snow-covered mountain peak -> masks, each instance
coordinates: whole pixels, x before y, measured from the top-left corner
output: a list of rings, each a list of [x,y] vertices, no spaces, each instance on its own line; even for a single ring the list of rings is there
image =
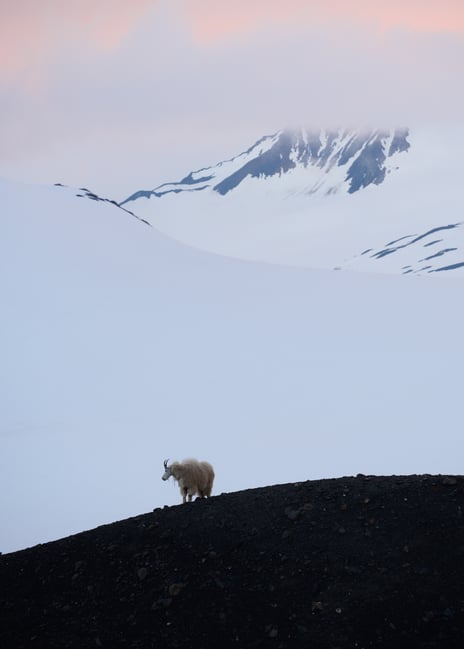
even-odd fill
[[[171,194],[202,191],[212,192],[223,196],[244,188],[251,182],[260,184],[268,190],[271,182],[283,196],[298,194],[330,194],[343,192],[351,194],[372,184],[378,185],[384,181],[388,173],[398,165],[398,156],[407,152],[410,146],[407,138],[409,133],[407,128],[361,130],[339,129],[318,131],[301,128],[292,130],[288,129],[263,137],[241,154],[212,166],[193,171],[177,182],[165,183],[150,190],[137,191],[126,199],[121,204],[137,201],[142,198],[161,197]]]

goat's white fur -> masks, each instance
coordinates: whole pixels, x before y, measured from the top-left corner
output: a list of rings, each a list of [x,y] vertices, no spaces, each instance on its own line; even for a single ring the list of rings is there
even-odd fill
[[[173,476],[178,483],[183,499],[184,504],[188,498],[189,503],[195,494],[201,498],[210,497],[215,476],[214,470],[211,464],[205,461],[199,461],[189,458],[183,460],[181,463],[175,462],[168,466],[165,460],[165,471],[162,477],[164,481]]]

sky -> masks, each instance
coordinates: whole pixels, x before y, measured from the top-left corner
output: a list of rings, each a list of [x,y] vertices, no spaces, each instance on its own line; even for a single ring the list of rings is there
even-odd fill
[[[120,201],[135,190],[174,180],[194,169],[212,164],[245,150],[261,136],[291,125],[323,126],[341,125],[452,125],[461,121],[463,110],[464,6],[461,0],[290,0],[236,0],[232,3],[203,0],[75,0],[64,3],[59,0],[3,0],[0,4],[0,176],[39,183],[61,182],[75,186],[85,185]]]

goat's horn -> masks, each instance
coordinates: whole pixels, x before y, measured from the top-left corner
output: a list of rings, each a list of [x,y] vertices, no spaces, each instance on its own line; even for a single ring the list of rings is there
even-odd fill
[[[167,465],[169,458],[165,460],[164,463],[164,468],[167,469]]]

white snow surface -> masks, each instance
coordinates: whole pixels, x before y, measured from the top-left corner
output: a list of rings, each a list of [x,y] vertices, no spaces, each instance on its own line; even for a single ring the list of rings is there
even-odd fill
[[[396,153],[387,160],[388,170],[384,181],[349,194],[345,178],[347,166],[331,166],[330,159],[324,168],[301,165],[283,174],[265,178],[246,177],[237,188],[222,196],[210,189],[139,199],[123,205],[149,221],[161,231],[179,241],[203,250],[240,259],[312,268],[347,269],[380,273],[436,274],[444,279],[464,273],[464,233],[464,196],[462,190],[462,152],[464,148],[464,129],[411,130],[407,140],[412,144],[407,152]],[[452,224],[458,227],[443,231],[428,248],[432,239],[420,239],[409,246],[385,255],[379,255],[389,242],[408,237],[412,241],[435,228],[443,228]],[[346,139],[341,138],[334,150],[335,157],[340,147],[346,145]],[[207,172],[222,173],[221,168],[211,167]],[[440,268],[456,266],[453,270],[441,273]]]
[[[177,486],[162,482],[163,460],[193,456],[213,462],[217,473],[214,494],[277,483],[355,474],[462,473],[464,446],[461,423],[464,300],[458,274],[443,282],[436,276],[419,277],[286,266],[227,258],[179,243],[110,204],[75,197],[73,190],[57,187],[37,187],[1,182],[2,212],[0,220],[0,443],[0,518],[0,550],[4,553],[180,502]],[[293,250],[303,227],[302,214],[292,214],[285,243],[274,212],[264,254],[254,254],[264,232],[265,215],[255,208],[256,236],[250,226],[240,244],[241,257],[271,258],[269,251],[283,250],[279,262],[303,258],[303,247]],[[310,239],[304,245],[327,269],[347,252],[345,219],[322,207],[327,218],[313,222],[310,231],[332,241],[327,260]],[[359,253],[373,237],[384,246],[391,229],[383,222],[367,229],[365,241],[355,243]],[[396,234],[426,229],[426,222],[389,224]],[[231,228],[232,212],[218,215],[227,234],[240,231]],[[181,226],[199,216],[176,211]],[[362,193],[362,200],[375,202],[374,188]],[[217,252],[218,228],[207,247]],[[241,228],[248,222],[244,214],[237,215]],[[353,208],[349,217],[361,221]]]

